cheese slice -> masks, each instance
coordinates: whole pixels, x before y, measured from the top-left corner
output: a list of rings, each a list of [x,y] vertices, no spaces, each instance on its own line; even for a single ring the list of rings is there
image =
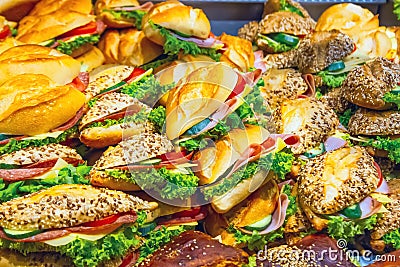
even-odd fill
[[[153,70],[152,68],[148,69],[147,71],[140,75],[135,78],[132,82],[133,83],[140,81],[140,80],[146,76],[148,76],[152,74]]]
[[[24,138],[21,140],[32,140],[30,139],[37,140],[41,140],[49,137],[54,138],[56,138],[60,136],[65,131],[58,131],[54,132],[50,132],[37,135]]]
[[[60,170],[68,166],[68,163],[62,159],[60,158],[59,158],[53,168],[47,172],[39,176],[34,177],[33,179],[38,180],[48,179],[57,177]]]
[[[92,241],[92,242],[100,239],[106,236],[107,234],[92,235],[73,233],[63,237],[51,240],[43,241],[43,243],[45,243],[51,246],[56,246],[54,247],[66,245],[72,242],[78,238],[90,241]]]
[[[192,226],[194,227],[198,225],[198,222],[191,222],[189,223],[184,223],[177,225],[167,227],[167,230],[171,230],[170,231],[179,229],[180,226]]]
[[[385,194],[377,193],[371,193],[370,196],[379,202],[383,204],[390,203],[394,201],[386,195]]]

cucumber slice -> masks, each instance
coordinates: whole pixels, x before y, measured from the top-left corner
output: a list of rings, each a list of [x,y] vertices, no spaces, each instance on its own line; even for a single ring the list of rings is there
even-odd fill
[[[139,232],[143,235],[141,236],[145,236],[156,228],[156,226],[157,226],[155,222],[149,222],[151,223],[147,223],[142,226],[139,230]]]
[[[268,215],[267,217],[263,218],[263,219],[245,227],[243,227],[247,230],[253,231],[254,230],[260,231],[263,230],[268,227],[272,220],[272,215]]]
[[[191,35],[183,33],[178,31],[174,31],[177,35],[187,38],[191,37]]]
[[[274,33],[272,34],[268,34],[268,38],[269,37],[275,41],[281,43],[291,46],[297,46],[297,45],[299,42],[299,38],[295,36],[283,33]]]
[[[55,39],[54,38],[46,41],[42,41],[44,42],[39,43],[39,45],[49,47],[55,43]]]
[[[322,143],[319,144],[321,145],[317,148],[312,149],[304,153],[304,157],[305,156],[308,158],[313,158],[319,155],[324,153],[326,151],[325,148],[324,144]]]
[[[99,94],[102,94],[107,92],[118,88],[123,86],[127,84],[125,81],[122,81],[114,85],[99,92]]]
[[[155,159],[151,159],[142,161],[137,164],[144,165],[155,165],[160,163],[161,161],[162,160],[157,158]]]
[[[400,87],[398,84],[394,89],[390,91],[390,93],[398,95],[399,93],[400,95]],[[0,136],[0,141],[1,139],[1,134]]]
[[[355,204],[353,205],[348,207],[344,209],[340,212],[342,214],[348,218],[353,219],[357,219],[361,218],[362,214],[362,212],[359,204]]]
[[[3,230],[8,237],[17,239],[21,239],[30,237],[38,234],[44,231],[42,230],[21,230],[17,230],[7,229],[3,228]]]
[[[193,126],[185,132],[189,135],[194,135],[196,134],[206,127],[211,121],[209,118],[207,118]]]
[[[5,140],[10,138],[10,136],[4,134],[0,134],[0,141]]]
[[[330,72],[334,72],[342,70],[345,68],[345,63],[342,61],[339,61],[335,62],[330,65],[325,69]]]

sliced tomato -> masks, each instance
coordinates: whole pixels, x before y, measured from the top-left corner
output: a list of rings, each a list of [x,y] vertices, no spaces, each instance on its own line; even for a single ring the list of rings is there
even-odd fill
[[[134,68],[134,69],[130,75],[125,79],[123,80],[127,83],[129,83],[137,77],[141,75],[146,72],[144,69],[140,68]]]
[[[130,265],[134,259],[134,257],[133,253],[128,253],[128,254],[123,260],[119,267],[126,267],[130,266]]]
[[[164,162],[165,161],[174,161],[174,160],[183,158],[187,156],[188,155],[186,150],[182,150],[178,152],[172,151],[173,152],[168,152],[164,154],[158,156],[156,157],[160,159]]]
[[[97,32],[97,23],[93,21],[85,25],[71,30],[61,35],[60,38],[64,38],[74,36],[86,34],[93,34]]]
[[[378,173],[379,180],[378,187],[378,188],[380,187],[382,183],[384,178],[383,177],[381,169],[379,165],[374,161],[374,165]]]
[[[354,42],[353,47],[352,53],[354,53],[357,49],[356,42],[355,44]]]
[[[1,40],[5,39],[10,36],[11,36],[11,31],[9,26],[7,25],[6,24],[0,32],[0,38]]]
[[[82,224],[82,226],[93,227],[98,227],[104,225],[110,224],[116,221],[120,216],[120,214],[115,214],[96,221],[90,222],[89,222]]]
[[[74,78],[70,84],[76,88],[78,90],[82,92],[84,92],[86,88],[85,84],[83,83],[79,77],[75,77],[77,78]]]
[[[195,207],[188,210],[186,210],[179,212],[173,215],[175,216],[172,216],[176,218],[183,217],[194,217],[200,213],[201,211],[201,207],[199,206],[200,207]]]
[[[246,81],[244,79],[241,75],[238,75],[238,80],[235,86],[235,87],[231,93],[228,97],[227,100],[231,99],[236,96],[243,92],[246,85]]]

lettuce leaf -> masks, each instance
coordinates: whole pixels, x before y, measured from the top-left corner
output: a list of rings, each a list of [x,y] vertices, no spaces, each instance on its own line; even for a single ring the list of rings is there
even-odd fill
[[[259,34],[258,33],[258,38],[260,38],[264,41],[265,41],[267,45],[271,48],[272,48],[275,53],[281,53],[289,51],[295,48],[295,47],[287,45],[286,44],[277,42],[265,35]]]
[[[277,175],[279,179],[284,180],[286,175],[286,174],[290,173],[293,163],[294,162],[296,158],[294,156],[290,151],[285,151],[283,150],[273,154],[273,159],[271,167],[271,170]]]
[[[78,37],[74,40],[69,42],[65,42],[60,40],[58,40],[59,45],[55,49],[67,55],[72,55],[73,51],[86,44],[93,44],[98,43],[100,39],[100,35],[96,34],[95,35],[85,36],[80,36]]]
[[[131,115],[118,119],[105,119],[104,121],[100,122],[95,122],[88,125],[84,128],[92,128],[97,127],[108,128],[114,125],[116,125],[126,123],[142,123],[146,121],[148,117],[148,113],[145,109],[141,109],[138,113]]]
[[[174,87],[174,84],[166,85],[161,85],[156,79],[154,75],[150,75],[143,78],[137,82],[126,85],[121,89],[121,93],[123,93],[135,98],[147,104],[151,105],[158,101],[161,96]]]
[[[118,20],[120,20],[124,18],[129,19],[134,19],[134,23],[135,27],[139,30],[141,30],[142,19],[147,12],[142,10],[125,11],[123,10],[111,10],[105,9],[104,12],[108,12]]]
[[[377,221],[377,214],[361,220],[352,220],[346,221],[343,217],[339,216],[329,216],[328,223],[328,227],[327,229],[330,236],[336,239],[341,239],[350,240],[357,235],[364,234],[364,229],[372,230]]]
[[[385,234],[382,239],[386,245],[387,244],[393,246],[393,248],[397,250],[400,249],[400,229],[397,229],[395,230]]]
[[[392,103],[396,105],[398,106],[396,107],[400,109],[400,94],[390,92],[386,92],[382,99],[386,102],[388,103]],[[399,12],[400,14],[400,10],[399,8]]]
[[[173,237],[177,236],[182,233],[186,230],[184,226],[179,226],[177,229],[173,230],[169,230],[164,226],[160,229],[152,231],[145,237],[145,241],[144,242],[141,246],[139,250],[139,257],[136,262],[137,265],[150,255],[157,250],[162,246],[169,242]]]
[[[195,193],[198,185],[199,178],[190,172],[186,174],[181,172],[166,169],[165,167],[159,169],[151,168],[151,167],[145,170],[135,171],[113,169],[111,170],[105,170],[106,174],[116,179],[120,179],[132,183],[139,185],[141,188],[159,193],[162,198],[169,199],[185,199]]]
[[[149,70],[150,68],[155,69],[165,64],[173,61],[177,59],[178,58],[177,55],[168,55],[166,58],[165,55],[162,55],[162,57],[160,57],[152,61],[141,66],[141,68],[145,70]]]
[[[242,267],[257,267],[257,257],[254,255],[250,256],[248,258],[248,264],[243,265]]]
[[[77,130],[77,126],[74,126],[64,132],[56,138],[50,137],[46,137],[48,138],[38,140],[38,139],[19,140],[11,139],[10,142],[4,145],[0,146],[0,155],[11,153],[15,151],[21,150],[21,149],[33,146],[34,147],[38,147],[54,143],[59,143],[65,141],[69,137],[74,135],[78,132]]]
[[[184,54],[190,54],[195,56],[198,55],[205,55],[211,57],[215,61],[220,61],[221,54],[217,52],[217,50],[213,48],[203,48],[192,42],[184,41],[177,38],[172,35],[169,30],[159,25],[155,24],[151,21],[149,21],[150,25],[155,29],[159,30],[161,36],[165,38],[164,48],[164,52],[169,55],[174,55],[179,54],[182,50]]]
[[[394,0],[393,3],[393,12],[397,17],[398,20],[400,20],[400,0]]]
[[[93,108],[91,107],[95,106],[96,103],[98,99],[97,97],[93,97],[95,98],[90,99],[87,104],[88,104],[89,108]]]
[[[82,165],[75,167],[72,165],[68,165],[68,166],[60,170],[57,177],[38,180],[28,180],[11,183],[6,183],[0,178],[0,202],[3,202],[28,194],[57,185],[64,184],[90,184],[89,180],[85,178],[89,173],[91,168],[90,166]]]
[[[376,149],[381,149],[387,151],[389,159],[390,159],[396,163],[400,163],[400,138],[394,139],[390,139],[389,137],[385,138],[378,136],[377,135],[376,139],[370,139],[369,141],[362,143],[360,143],[360,145],[365,146],[370,146]]]
[[[331,74],[327,71],[321,71],[317,73],[318,76],[322,78],[323,84],[329,87],[334,88],[340,87],[343,83],[347,76],[347,73],[336,74],[336,75]]]
[[[355,110],[349,109],[347,109],[344,113],[339,115],[339,120],[342,125],[347,128],[349,123],[350,119],[355,112]]]
[[[280,11],[287,11],[298,14],[299,15],[302,17],[304,17],[304,15],[301,11],[301,10],[294,6],[289,4],[286,0],[279,0],[280,6],[279,12]]]
[[[90,241],[78,238],[75,240],[65,245],[55,247],[39,242],[32,243],[30,242],[14,242],[3,239],[0,239],[0,247],[12,249],[20,252],[25,255],[31,252],[51,251],[56,252],[71,258],[76,267],[93,267],[97,266],[102,262],[110,260],[114,258],[126,256],[125,255],[131,247],[138,247],[140,243],[138,228],[143,224],[147,217],[146,212],[139,211],[137,221],[133,225],[121,227],[114,232],[96,241]]]
[[[289,184],[285,184],[287,185],[284,185],[282,192],[283,193],[287,195],[289,200],[289,204],[286,213],[286,218],[287,218],[295,214],[296,213],[298,208],[297,205],[296,197],[292,195],[292,188]]]
[[[166,116],[166,111],[165,107],[161,106],[158,107],[154,109],[150,112],[148,117],[149,121],[153,123],[156,127],[159,132],[162,132],[163,128],[165,124]]]

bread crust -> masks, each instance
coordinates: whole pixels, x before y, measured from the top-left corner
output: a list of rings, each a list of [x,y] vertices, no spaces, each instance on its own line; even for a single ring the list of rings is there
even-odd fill
[[[117,7],[134,6],[138,6],[141,4],[136,0],[101,0],[96,2],[94,10],[94,11],[98,18],[99,18],[107,25],[112,28],[125,28],[132,27],[132,26],[135,21],[136,20],[132,19],[122,17],[117,19],[109,12],[103,10],[108,9],[109,9]]]
[[[91,46],[91,49],[85,53],[76,58],[76,60],[82,64],[84,64],[88,67],[87,71],[89,71],[89,72],[105,63],[105,58],[101,50],[94,46]]]
[[[218,38],[227,45],[226,49],[222,55],[220,61],[225,62],[232,66],[232,67],[237,69],[243,72],[247,72],[250,68],[254,66],[254,54],[252,48],[252,44],[250,41],[234,36],[233,36],[224,33]]]
[[[258,29],[260,34],[266,35],[270,33],[276,33],[281,32],[290,34],[295,35],[305,35],[310,33],[314,28],[315,24],[312,20],[308,18],[304,18],[297,14],[287,11],[278,11],[280,12],[275,12],[266,16],[260,21]]]

